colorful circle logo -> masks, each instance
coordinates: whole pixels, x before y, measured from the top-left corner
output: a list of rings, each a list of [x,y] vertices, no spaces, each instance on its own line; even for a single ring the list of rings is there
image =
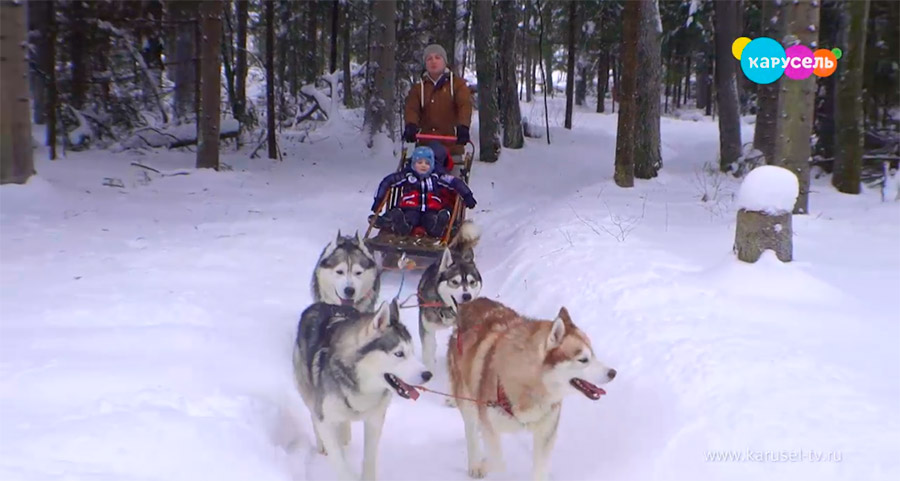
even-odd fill
[[[747,37],[740,37],[733,42],[732,49],[732,53],[734,57],[740,61],[742,53],[745,48],[751,41],[751,39]]]
[[[840,49],[834,49],[831,51],[824,49],[819,49],[814,52],[815,62],[816,67],[814,69],[813,73],[819,77],[827,77],[833,74],[836,69],[836,62],[838,58],[833,50],[837,50],[840,54]]]
[[[814,74],[819,77],[828,77],[835,72],[838,59],[842,58],[842,52],[838,47],[831,50],[819,49],[814,52],[809,48],[803,45],[794,45],[786,49],[774,39],[766,37],[760,37],[752,40],[746,37],[741,37],[732,42],[732,55],[740,61],[743,74],[751,81],[758,84],[769,84],[776,81],[783,75],[793,80],[803,80]]]
[[[807,47],[803,45],[795,45],[785,50],[788,61],[785,71],[786,76],[794,80],[802,80],[807,78],[814,72],[814,59],[813,52]]]
[[[786,61],[786,53],[784,47],[776,41],[767,37],[759,37],[747,43],[740,53],[741,68],[748,79],[758,84],[769,84],[779,79],[785,71]],[[736,50],[733,43],[733,52]]]

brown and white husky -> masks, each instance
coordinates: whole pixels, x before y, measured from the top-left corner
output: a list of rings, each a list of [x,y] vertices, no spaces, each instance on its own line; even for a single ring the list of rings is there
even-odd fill
[[[467,443],[469,476],[482,479],[488,471],[503,471],[505,467],[501,450],[500,433],[527,430],[533,432],[533,478],[540,481],[548,478],[549,460],[556,438],[562,400],[569,394],[581,394],[595,401],[606,392],[596,385],[608,383],[617,373],[598,360],[587,335],[575,325],[564,306],[553,321],[528,319],[501,303],[485,298],[479,298],[459,306],[458,325],[448,344],[448,364],[452,393],[458,399],[457,406],[463,418]],[[479,433],[484,437],[488,457],[482,457]]]

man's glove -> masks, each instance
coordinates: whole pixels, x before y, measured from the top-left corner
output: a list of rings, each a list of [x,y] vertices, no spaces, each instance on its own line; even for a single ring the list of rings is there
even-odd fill
[[[470,140],[469,127],[462,125],[456,127],[457,139],[456,143],[462,145],[467,144]]]
[[[477,205],[477,203],[473,195],[469,195],[464,197],[465,205],[466,203],[467,208],[472,209]]]
[[[374,213],[378,213],[378,208],[380,203],[380,199],[376,198],[375,198],[371,209]]]
[[[418,132],[418,126],[412,123],[408,123],[405,127],[403,135],[403,140],[410,142],[416,142],[416,136]]]

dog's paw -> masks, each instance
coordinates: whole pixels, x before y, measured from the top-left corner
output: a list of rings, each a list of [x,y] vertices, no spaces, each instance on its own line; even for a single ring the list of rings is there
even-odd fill
[[[473,466],[470,465],[468,472],[469,477],[476,479],[482,479],[486,476],[487,470],[485,466],[485,462],[483,461],[478,463]]]
[[[320,445],[317,449],[318,454],[320,454],[326,456],[328,455],[327,451],[325,447]]]
[[[445,405],[448,407],[452,408],[456,408],[457,407],[457,403],[455,399],[453,398],[446,398],[445,401]]]

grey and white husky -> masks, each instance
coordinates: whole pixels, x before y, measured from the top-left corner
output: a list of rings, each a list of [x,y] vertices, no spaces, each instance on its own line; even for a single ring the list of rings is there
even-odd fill
[[[362,420],[365,424],[363,470],[363,479],[372,480],[376,478],[377,453],[387,408],[394,393],[404,398],[417,398],[419,394],[414,385],[422,385],[433,376],[416,357],[409,332],[399,319],[399,309],[395,299],[390,304],[382,303],[376,312],[362,313],[350,306],[315,303],[304,311],[299,322],[293,356],[293,369],[298,389],[311,414],[319,452],[326,455],[342,480],[359,479],[350,466],[344,448],[350,441],[350,422]]]
[[[474,249],[480,238],[480,232],[477,226],[470,221],[465,221],[456,236],[444,251],[441,259],[430,266],[423,272],[418,285],[419,311],[419,332],[422,348],[423,360],[428,369],[434,372],[436,351],[436,333],[440,330],[453,327],[456,322],[456,316],[459,305],[478,297],[482,286],[482,279],[474,260]]]
[[[314,301],[337,305],[351,306],[362,312],[369,312],[373,310],[380,291],[380,280],[381,272],[373,254],[366,246],[358,231],[354,236],[344,236],[338,231],[336,239],[328,243],[321,253],[312,277],[311,290]]]

